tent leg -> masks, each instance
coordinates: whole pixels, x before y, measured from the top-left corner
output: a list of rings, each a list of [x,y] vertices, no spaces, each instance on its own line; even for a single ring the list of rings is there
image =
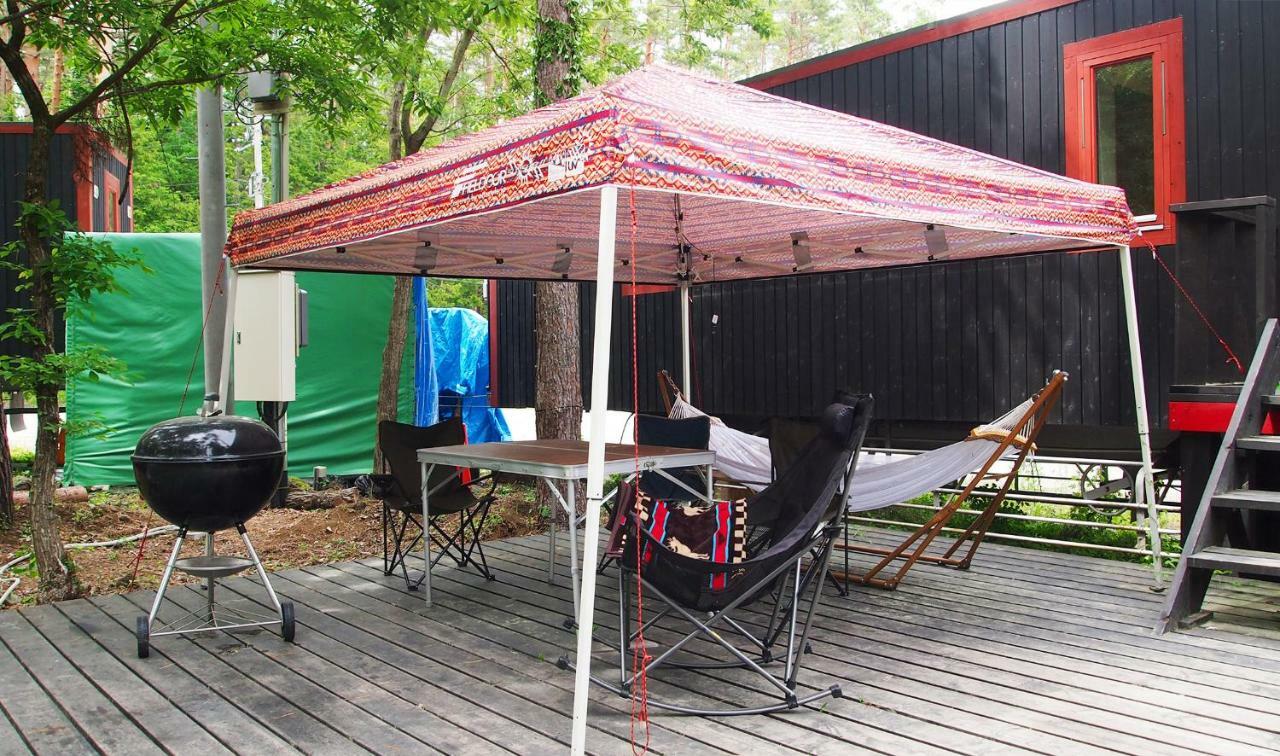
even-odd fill
[[[238,282],[238,274],[228,259],[225,264],[226,268],[226,311],[224,320],[223,347],[219,372],[219,403],[225,414],[234,414],[231,377],[236,299]]]
[[[1135,402],[1135,410],[1142,465],[1140,480],[1135,481],[1135,493],[1140,493],[1147,506],[1149,534],[1153,563],[1154,590],[1162,590],[1164,586],[1159,523],[1158,500],[1155,493],[1149,419],[1146,401],[1146,392],[1138,324],[1138,317],[1130,247],[1126,245],[1118,248],[1120,265],[1121,285],[1124,302]]]
[[[691,362],[691,344],[690,285],[688,280],[681,280],[678,287],[681,339],[681,389],[686,401],[693,401],[691,390],[692,375]]]
[[[572,754],[579,756],[585,752],[586,722],[590,677],[592,633],[594,612],[596,570],[592,568],[598,559],[599,523],[603,494],[610,345],[614,277],[617,187],[605,185],[600,192],[600,206],[597,263],[593,358],[590,413],[586,511],[584,528],[583,563],[589,567],[581,571],[581,582],[576,649],[575,682],[572,727]]]

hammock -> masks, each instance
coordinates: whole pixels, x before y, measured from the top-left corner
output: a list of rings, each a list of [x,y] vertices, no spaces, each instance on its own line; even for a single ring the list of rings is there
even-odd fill
[[[872,455],[863,456],[849,480],[844,496],[846,512],[862,512],[898,504],[974,474],[961,491],[895,548],[843,543],[837,549],[875,554],[883,558],[864,573],[853,573],[846,560],[845,569],[838,572],[844,579],[893,590],[918,560],[967,569],[1027,456],[1035,449],[1035,442],[1061,392],[1068,374],[1056,371],[1042,390],[992,422],[973,429],[965,440],[914,456],[874,463]],[[716,452],[716,467],[755,491],[770,481],[772,466],[768,440],[734,430],[712,416],[709,448]],[[925,553],[930,545],[974,493],[991,498],[987,505],[941,556]],[[681,397],[665,372],[660,374],[665,399],[671,391],[670,416],[674,418],[706,415]],[[976,490],[985,481],[1001,481],[992,494]],[[877,576],[897,560],[903,561],[897,572],[885,578]],[[997,474],[992,468],[1001,461],[1009,461],[1008,469]],[[965,541],[970,544],[962,555],[956,554]]]
[[[1010,433],[1031,407],[1034,398],[1030,398],[993,422],[976,428],[962,441],[917,455],[894,460],[868,455],[861,457],[845,498],[847,511],[861,512],[898,504],[959,479],[981,467],[1001,445],[990,437]],[[770,483],[772,467],[768,440],[731,428],[715,417],[711,417],[711,430],[709,448],[716,453],[716,467],[738,483],[757,491]],[[676,396],[669,416],[673,418],[701,417],[707,414]],[[1013,458],[1019,450],[1010,444],[1001,458]]]

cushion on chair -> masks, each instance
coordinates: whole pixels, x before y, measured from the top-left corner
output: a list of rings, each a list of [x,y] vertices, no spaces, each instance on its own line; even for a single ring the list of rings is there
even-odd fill
[[[719,500],[712,503],[656,500],[649,499],[642,492],[637,495],[637,512],[643,528],[659,542],[675,554],[720,564],[737,564],[746,558],[745,500]],[[713,588],[721,587],[728,578],[728,573],[718,573],[711,576]],[[642,561],[647,564],[653,556],[647,548]]]

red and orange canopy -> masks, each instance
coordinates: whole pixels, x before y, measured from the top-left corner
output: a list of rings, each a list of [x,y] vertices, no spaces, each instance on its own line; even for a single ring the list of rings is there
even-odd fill
[[[663,66],[650,66],[582,94],[293,199],[237,215],[226,249],[236,266],[500,278],[594,279],[600,186],[619,186],[618,266],[630,263],[630,241],[635,241],[637,281],[670,284],[687,275],[694,283],[1055,250],[1097,248],[1127,243],[1136,230],[1122,190],[1073,180],[889,126],[814,107]]]

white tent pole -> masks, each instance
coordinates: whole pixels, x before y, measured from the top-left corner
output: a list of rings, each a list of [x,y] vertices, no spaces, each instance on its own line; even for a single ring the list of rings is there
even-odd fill
[[[600,205],[596,283],[595,324],[592,371],[586,508],[582,559],[580,601],[577,632],[576,667],[572,730],[572,754],[579,756],[585,752],[586,722],[590,677],[592,635],[593,623],[600,512],[603,498],[605,443],[606,445],[610,350],[614,275],[617,190],[616,186],[604,186],[600,192]]]
[[[678,286],[678,293],[680,305],[681,353],[681,376],[682,380],[681,389],[686,401],[692,402],[691,385],[691,344],[690,287],[689,280],[681,280]]]
[[[1132,381],[1135,394],[1135,409],[1142,465],[1140,480],[1135,482],[1135,489],[1139,488],[1147,506],[1149,535],[1153,561],[1153,571],[1156,588],[1163,588],[1163,569],[1159,528],[1159,515],[1155,493],[1149,419],[1146,401],[1146,391],[1139,333],[1137,308],[1130,246],[1118,246],[1121,278],[1132,373]]]
[[[233,402],[231,382],[231,369],[233,348],[236,299],[238,283],[238,273],[228,258],[225,263],[226,269],[226,310],[224,322],[223,342],[224,346],[221,356],[219,387],[219,405],[226,414],[233,414]]]

